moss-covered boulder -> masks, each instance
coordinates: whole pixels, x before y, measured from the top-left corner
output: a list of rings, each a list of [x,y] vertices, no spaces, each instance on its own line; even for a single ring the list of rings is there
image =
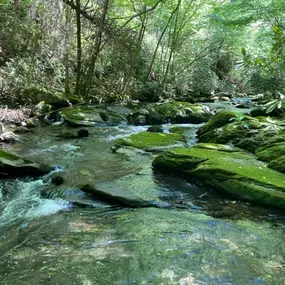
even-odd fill
[[[218,128],[222,127],[227,124],[231,122],[231,120],[237,116],[238,115],[234,112],[230,111],[220,111],[216,113],[215,116],[202,127],[199,129],[198,134],[200,136],[202,136],[209,132],[210,132]]]
[[[281,156],[283,157],[280,157],[270,161],[268,165],[268,167],[277,171],[285,173],[285,156]]]
[[[95,106],[76,106],[78,107],[66,108],[60,111],[60,114],[68,124],[75,126],[94,126],[99,123],[118,124],[119,124],[126,121],[125,117],[119,114],[105,110],[106,109]]]
[[[44,101],[39,102],[37,105],[35,105],[32,110],[32,111],[35,116],[41,116],[46,114],[52,111],[53,109],[52,105],[44,103],[46,102]]]
[[[214,143],[224,144],[229,143],[253,153],[255,153],[256,149],[258,148],[271,138],[274,132],[276,133],[275,126],[276,122],[266,117],[253,117],[240,113],[225,111],[221,111],[216,114],[212,119],[199,129],[197,133],[199,142]]]
[[[156,132],[163,133],[164,131],[162,126],[160,125],[154,125],[150,127],[147,129],[147,132]]]
[[[252,129],[259,128],[260,123],[259,123],[258,119],[249,117],[249,116],[239,113],[227,111],[221,111],[216,114],[211,120],[199,129],[197,133],[199,142],[216,143],[224,144],[227,143],[236,143],[250,135],[249,131]]]
[[[158,133],[156,132],[143,132],[131,135],[127,137],[117,139],[114,144],[114,150],[125,146],[137,148],[146,151],[156,151],[163,150],[167,148],[175,147],[180,146],[185,146],[183,137],[179,134]]]
[[[173,123],[190,123],[197,124],[209,121],[213,117],[213,113],[207,107],[200,104],[193,104],[185,102],[170,101],[156,106],[152,111],[159,116],[163,120],[169,120]]]
[[[254,117],[257,116],[262,116],[279,117],[284,118],[285,110],[285,101],[283,100],[281,101],[277,99],[272,99],[272,97],[268,97],[270,98],[265,98],[260,102],[261,104],[260,106],[252,110],[251,109],[250,115]]]
[[[44,88],[36,86],[32,86],[23,90],[19,99],[20,103],[25,104],[27,104],[27,102],[31,104],[37,104],[44,101],[45,103],[50,105],[56,108],[60,108],[69,106],[71,104],[76,104],[81,103],[84,101],[82,99],[78,97],[71,94],[64,94],[57,91],[52,90],[48,90]]]
[[[158,169],[165,172],[176,173],[183,176],[187,179],[197,179],[206,184],[212,186],[220,191],[230,195],[236,198],[251,201],[257,203],[285,209],[285,175],[276,171],[269,169],[265,163],[257,160],[253,155],[231,146],[227,146],[211,144],[200,144],[191,148],[178,148],[169,150],[160,155],[154,160],[153,165],[154,169]]]
[[[172,133],[176,133],[182,135],[184,135],[184,133],[190,130],[192,130],[192,128],[190,127],[177,126],[169,128],[169,132]]]
[[[51,169],[51,167],[34,162],[29,160],[23,159],[20,157],[16,155],[10,153],[3,150],[0,150],[0,179],[3,178],[12,177],[33,176],[39,176],[48,173]]]
[[[68,131],[61,133],[55,136],[58,138],[61,139],[76,139],[89,137],[89,131],[86,129],[79,129],[79,130],[75,132],[76,131]]]
[[[281,157],[285,155],[285,143],[281,143],[277,144],[271,144],[273,145],[266,144],[263,146],[257,149],[256,154],[257,158],[263,161],[269,162],[276,159]]]
[[[116,113],[124,117],[132,113],[132,108],[130,108],[126,106],[119,104],[111,104],[106,106],[106,110],[110,111],[108,112]]]
[[[128,119],[130,123],[141,125],[147,124],[152,125],[167,123],[169,122],[174,123],[190,123],[197,124],[201,123],[206,122],[213,117],[213,114],[208,107],[200,104],[193,104],[186,102],[168,101],[163,103],[155,104],[144,105],[139,108],[136,108],[133,113],[128,116]]]
[[[268,167],[278,171],[283,172],[285,173],[285,137],[277,137],[272,139],[268,139],[266,143],[265,143],[257,149],[255,153],[257,158],[260,160],[264,161],[269,162]]]

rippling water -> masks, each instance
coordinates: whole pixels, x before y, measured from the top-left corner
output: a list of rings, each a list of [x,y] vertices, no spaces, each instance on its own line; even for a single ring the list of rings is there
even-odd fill
[[[181,285],[206,284],[271,284],[284,284],[285,268],[284,215],[276,211],[255,207],[220,197],[211,190],[187,182],[183,180],[158,174],[154,175],[151,169],[152,155],[143,155],[113,154],[110,150],[114,138],[141,131],[146,127],[110,127],[90,128],[91,137],[79,140],[57,141],[54,134],[64,131],[66,127],[50,126],[26,135],[24,144],[6,146],[12,151],[44,163],[61,166],[69,184],[91,181],[113,181],[144,199],[170,202],[177,204],[181,203],[181,209],[125,209],[96,203],[93,208],[78,208],[65,201],[44,199],[40,197],[40,191],[48,186],[46,177],[32,180],[25,179],[21,180],[2,181],[0,186],[9,189],[8,193],[0,198],[0,284],[81,284],[85,285],[132,284],[177,284]],[[189,144],[195,143],[193,128],[190,132]]]

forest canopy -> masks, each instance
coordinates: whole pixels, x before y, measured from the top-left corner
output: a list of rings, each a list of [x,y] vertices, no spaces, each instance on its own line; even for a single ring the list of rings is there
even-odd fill
[[[142,101],[157,101],[162,98],[182,97],[203,98],[218,92],[243,93],[265,93],[284,92],[284,79],[285,61],[284,57],[285,35],[285,2],[280,0],[267,0],[263,1],[245,0],[226,1],[208,0],[147,0],[143,1],[101,0],[22,0],[2,1],[0,5],[0,90],[2,99],[9,103],[23,103],[20,99],[29,90],[42,90],[74,95],[92,102],[108,102],[135,99]],[[30,97],[24,103],[34,103]]]

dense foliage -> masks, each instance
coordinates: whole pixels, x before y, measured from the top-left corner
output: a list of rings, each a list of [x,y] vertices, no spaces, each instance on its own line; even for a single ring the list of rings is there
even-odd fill
[[[118,0],[17,0],[11,1],[5,0],[0,3],[0,89],[2,100],[17,103],[25,90],[33,88],[76,95],[81,98],[97,102],[124,100],[132,98],[144,101],[156,101],[162,98],[177,97],[206,97],[218,92],[249,93],[283,91],[285,61],[284,57],[285,35],[285,2],[280,0],[267,0],[263,1],[249,0],[222,1],[206,0],[141,0],[124,1]]]

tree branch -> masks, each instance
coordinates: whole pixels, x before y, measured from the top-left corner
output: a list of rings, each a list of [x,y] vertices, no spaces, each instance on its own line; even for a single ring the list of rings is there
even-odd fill
[[[125,26],[135,18],[147,13],[152,11],[156,9],[156,8],[160,3],[164,1],[165,0],[159,0],[154,6],[148,9],[142,10],[142,11],[135,14],[128,19],[118,30],[118,31],[122,30]]]

